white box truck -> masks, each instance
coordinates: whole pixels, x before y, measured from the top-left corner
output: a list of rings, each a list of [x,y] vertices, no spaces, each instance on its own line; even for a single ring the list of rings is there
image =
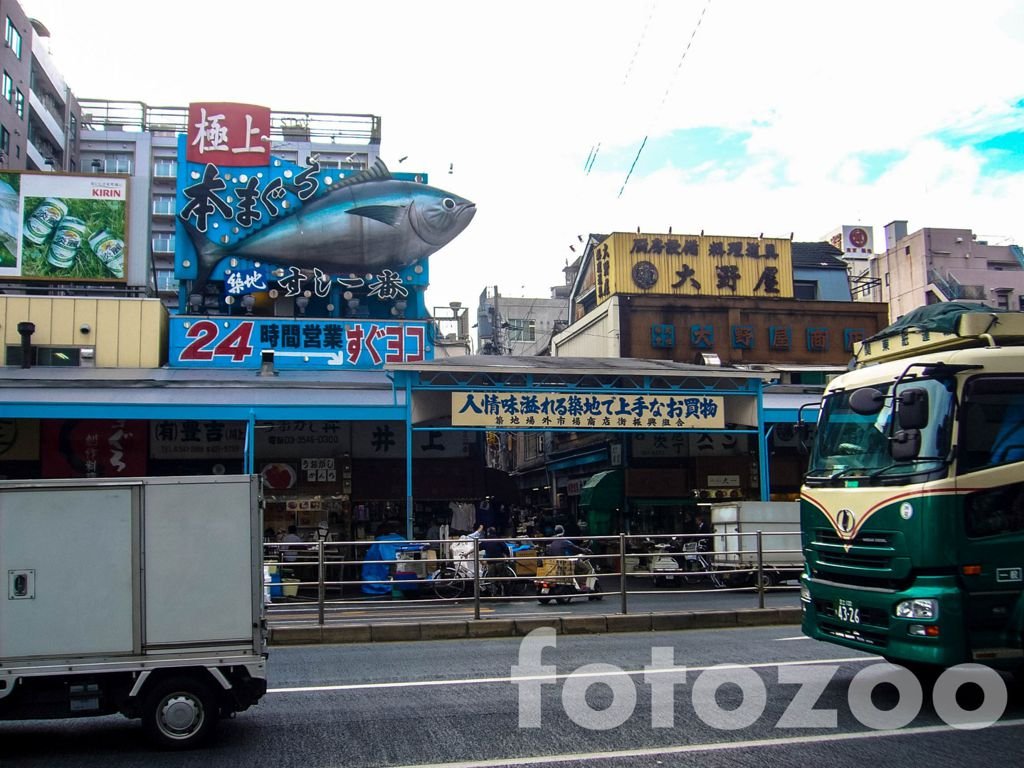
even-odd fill
[[[258,476],[104,479],[0,481],[0,573],[7,590],[0,602],[0,719],[15,720],[81,717],[119,713],[142,720],[145,730],[162,748],[177,749],[197,745],[207,737],[219,717],[247,709],[266,693],[266,631],[262,593],[262,509]]]
[[[767,587],[775,585],[782,581],[799,578],[803,568],[799,502],[736,501],[711,504],[711,520],[714,553],[712,561],[716,569],[733,571],[725,576],[727,583],[757,585],[757,532],[761,530],[762,564],[762,586]]]

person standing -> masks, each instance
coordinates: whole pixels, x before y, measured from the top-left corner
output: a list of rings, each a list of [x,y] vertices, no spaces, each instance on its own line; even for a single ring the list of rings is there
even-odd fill
[[[281,548],[283,562],[293,563],[297,561],[298,557],[298,547],[285,546]],[[301,543],[302,539],[297,533],[297,527],[289,524],[286,535],[281,539],[282,543],[288,544],[293,543]]]

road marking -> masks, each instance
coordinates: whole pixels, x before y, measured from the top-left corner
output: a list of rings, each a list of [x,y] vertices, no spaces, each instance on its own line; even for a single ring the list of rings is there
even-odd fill
[[[801,635],[799,636],[795,636],[779,638],[774,638],[775,641],[785,641],[804,640],[808,640],[813,639],[805,635]]]
[[[636,676],[666,673],[678,673],[680,667],[585,673],[576,672],[550,675],[491,677],[405,681],[269,688],[267,693],[313,693],[339,691],[415,688],[504,683],[509,684],[530,680],[554,682],[560,679],[592,677],[603,678],[623,676]],[[689,672],[700,672],[710,669],[749,669],[826,664],[862,663],[877,661],[878,656],[860,656],[854,657],[743,664],[730,664],[684,667]]]
[[[622,758],[650,757],[691,753],[754,749],[765,747],[775,747],[877,738],[928,735],[953,731],[962,732],[950,725],[910,727],[898,730],[887,730],[763,739],[734,742],[715,742],[667,747],[640,748],[615,751],[538,756],[527,756],[458,762],[412,764],[396,768],[468,768],[479,767],[496,768],[500,766],[538,765],[553,763],[571,763]],[[989,728],[1024,726],[1024,719],[997,722]]]

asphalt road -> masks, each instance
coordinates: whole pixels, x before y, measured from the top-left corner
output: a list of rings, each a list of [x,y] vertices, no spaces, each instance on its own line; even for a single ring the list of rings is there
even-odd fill
[[[1005,707],[992,709],[994,725],[976,730],[953,729],[937,715],[927,692],[920,707],[913,699],[913,683],[900,692],[887,681],[871,687],[881,660],[803,638],[791,627],[560,637],[532,663],[519,638],[283,648],[272,649],[269,692],[263,703],[221,725],[208,749],[184,754],[152,753],[136,723],[115,717],[76,721],[0,723],[0,764],[22,767],[223,766],[293,766],[324,767],[478,765],[700,766],[706,768],[810,765],[931,768],[1017,764],[1024,730],[1024,696],[1013,690]],[[963,709],[977,707],[980,688],[966,684],[964,691]],[[997,690],[984,695],[984,708],[999,703]],[[897,726],[902,719],[907,725],[893,732],[874,728]]]

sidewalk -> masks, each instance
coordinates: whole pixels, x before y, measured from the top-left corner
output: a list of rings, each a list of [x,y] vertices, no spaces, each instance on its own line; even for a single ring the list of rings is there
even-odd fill
[[[319,644],[335,644],[470,638],[511,637],[522,636],[539,627],[552,627],[560,634],[595,634],[617,632],[640,632],[800,624],[802,611],[799,607],[789,608],[776,608],[655,613],[589,615],[542,618],[492,618],[477,620],[446,620],[400,623],[371,623],[341,626],[270,627],[269,642],[272,646]]]

